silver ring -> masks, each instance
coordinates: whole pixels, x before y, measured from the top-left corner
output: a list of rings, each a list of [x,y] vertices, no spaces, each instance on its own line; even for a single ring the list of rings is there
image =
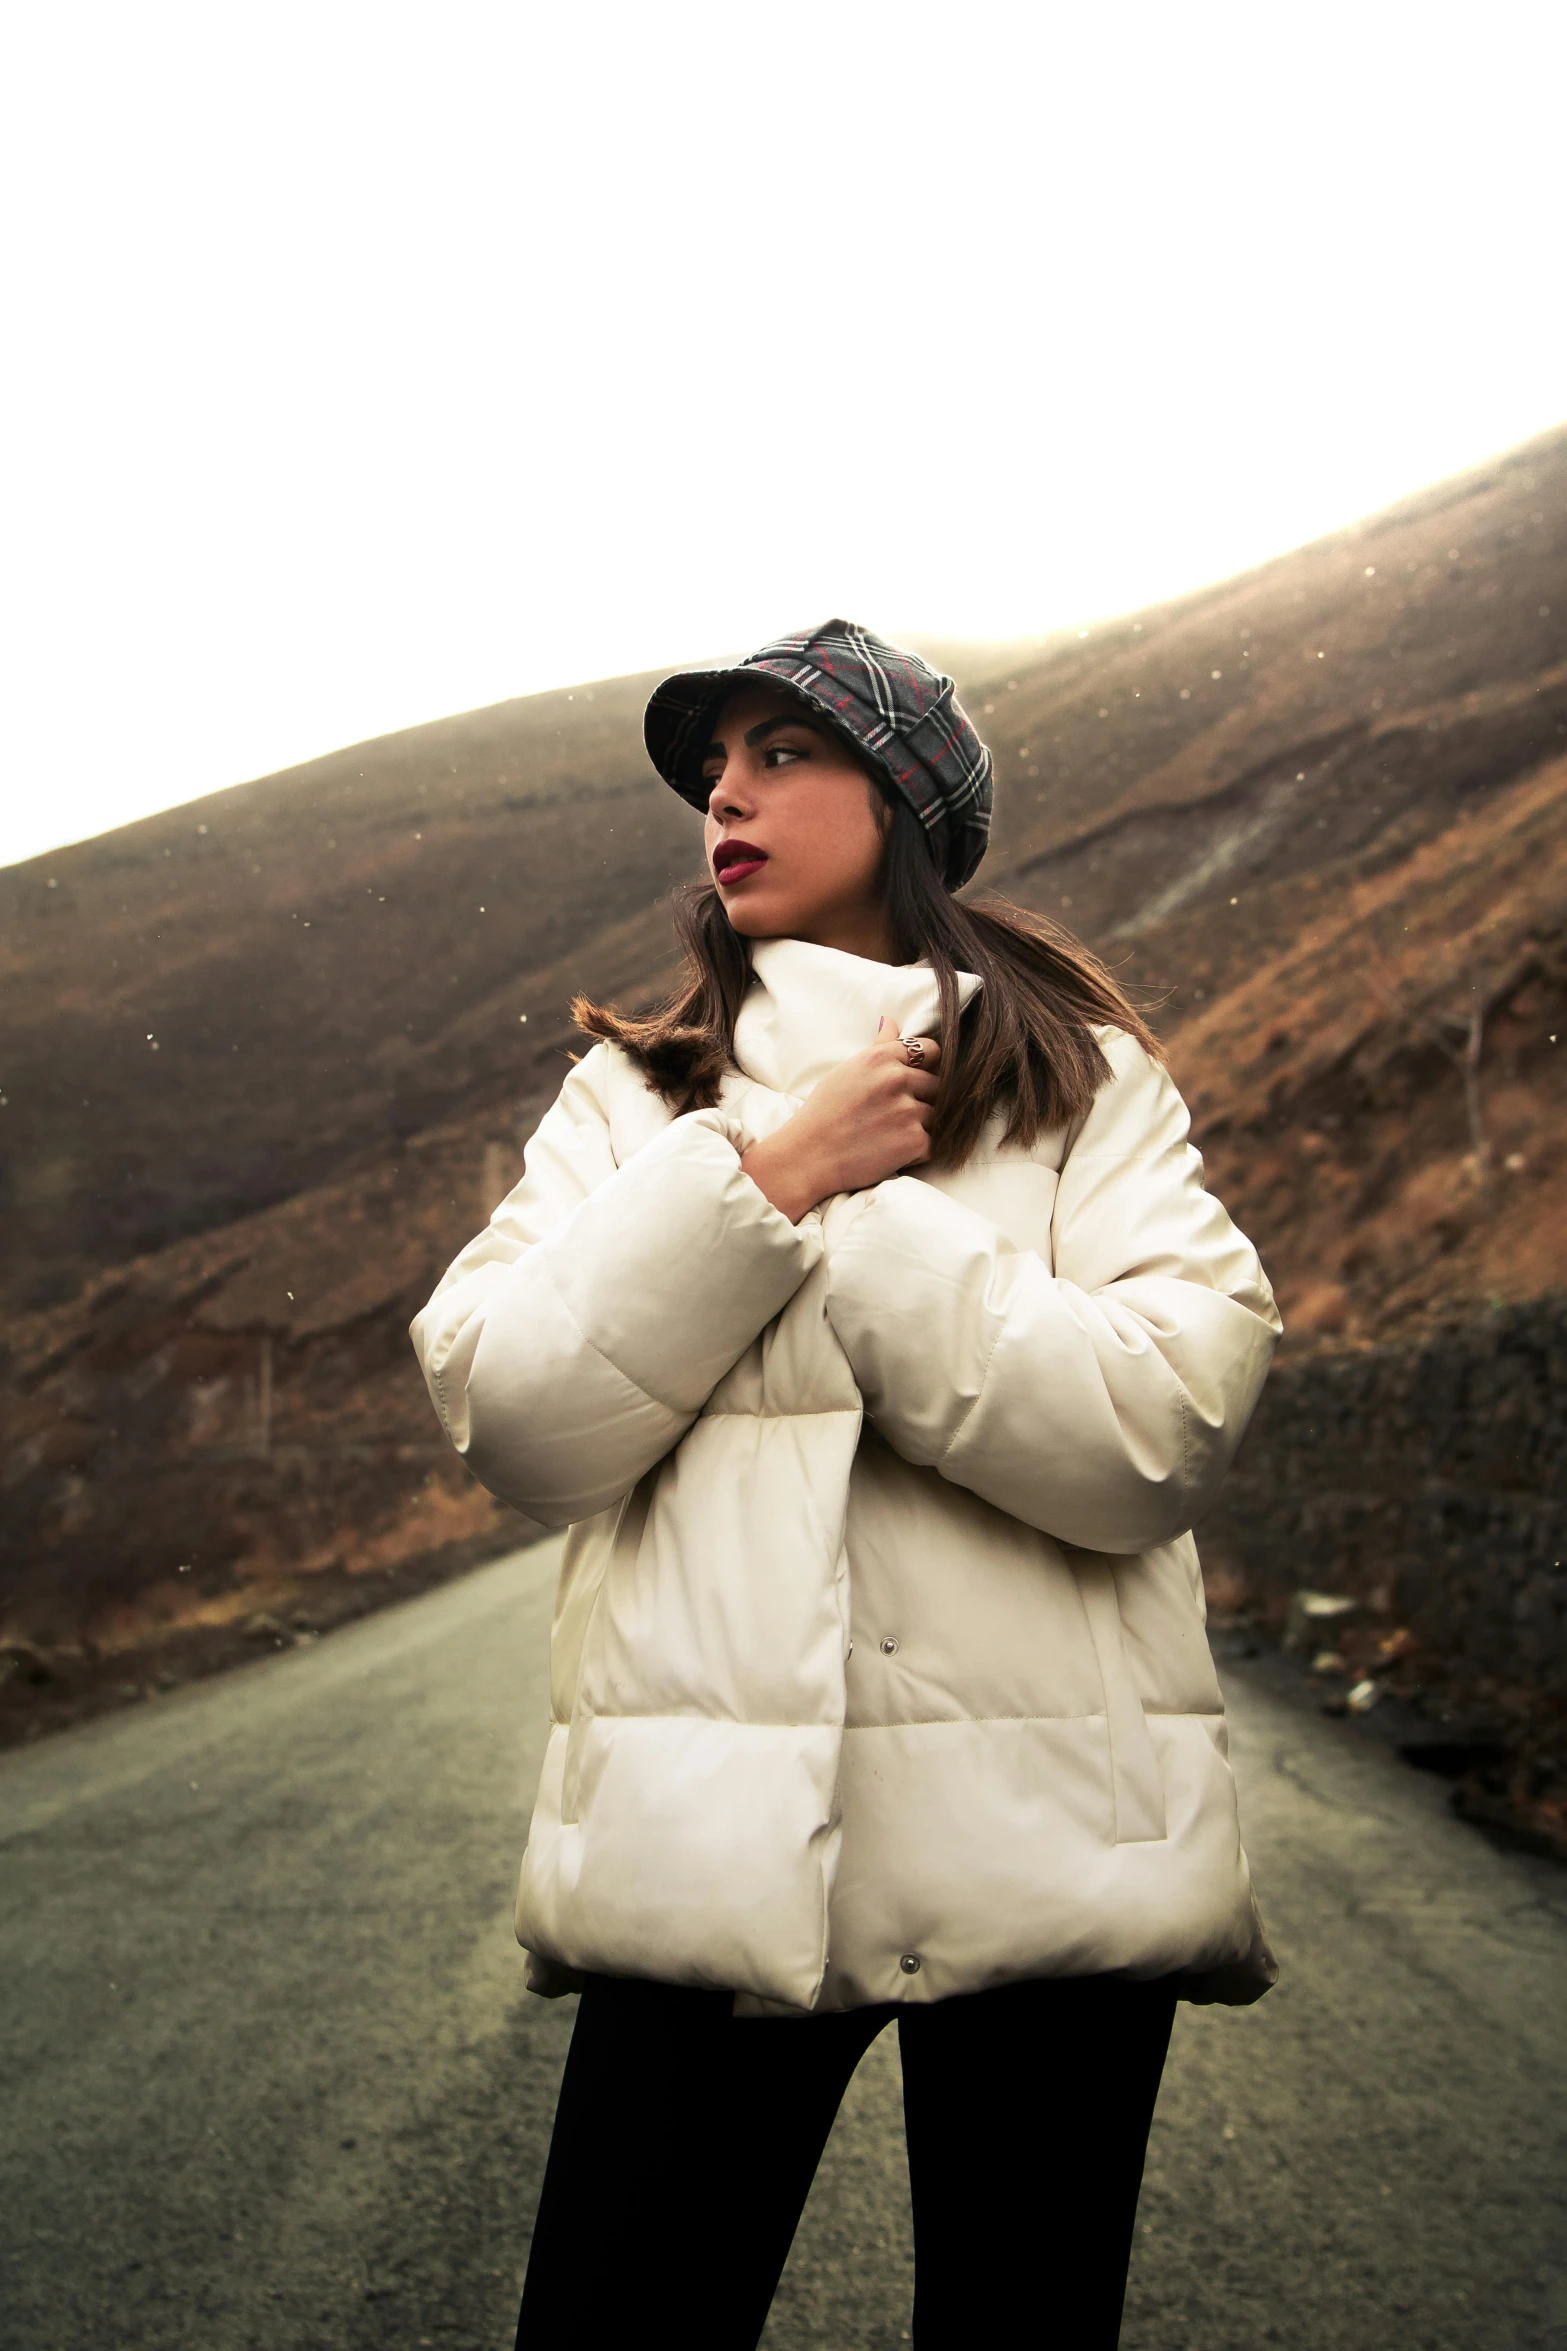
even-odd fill
[[[925,1041],[919,1037],[902,1039],[909,1066],[916,1068],[923,1068],[925,1062],[926,1050]]]

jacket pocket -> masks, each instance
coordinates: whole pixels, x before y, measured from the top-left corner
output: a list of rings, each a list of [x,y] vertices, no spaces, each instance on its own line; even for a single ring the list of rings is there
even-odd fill
[[[1116,1844],[1164,1840],[1167,1835],[1165,1792],[1157,1751],[1127,1661],[1112,1560],[1105,1555],[1062,1545],[1076,1577],[1104,1691]]]

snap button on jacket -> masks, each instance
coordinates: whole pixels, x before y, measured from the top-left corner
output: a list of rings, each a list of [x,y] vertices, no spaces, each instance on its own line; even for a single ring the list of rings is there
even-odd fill
[[[675,1119],[619,1049],[600,1044],[572,1072],[528,1147],[524,1178],[452,1267],[412,1329],[431,1395],[451,1440],[490,1490],[547,1525],[570,1527],[551,1638],[552,1727],[519,1887],[517,1927],[543,1987],[580,1968],[735,1990],[741,2007],[805,2010],[943,1997],[1027,1976],[1111,1971],[1180,1976],[1189,1998],[1254,1999],[1275,1976],[1251,1896],[1191,1527],[1212,1500],[1255,1402],[1281,1325],[1254,1250],[1205,1188],[1184,1105],[1168,1074],[1121,1030],[1097,1030],[1114,1073],[1084,1117],[1025,1151],[1001,1144],[999,1118],[962,1169],[893,1179],[790,1224],[740,1170],[740,1154],[787,1119],[826,1071],[873,1041],[884,1012],[908,1035],[935,1029],[934,976],[792,941],[761,942],[719,1104]]]

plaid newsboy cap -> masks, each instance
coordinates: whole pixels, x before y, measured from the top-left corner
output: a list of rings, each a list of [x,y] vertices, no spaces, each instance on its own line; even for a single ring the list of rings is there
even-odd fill
[[[992,803],[992,756],[955,698],[954,681],[911,652],[894,646],[857,624],[835,617],[816,628],[774,640],[732,667],[679,673],[661,682],[649,700],[644,721],[645,742],[657,771],[692,805],[705,811],[711,787],[700,773],[717,705],[748,677],[783,686],[830,722],[878,771],[918,816],[946,886],[955,890],[972,877],[986,851]]]

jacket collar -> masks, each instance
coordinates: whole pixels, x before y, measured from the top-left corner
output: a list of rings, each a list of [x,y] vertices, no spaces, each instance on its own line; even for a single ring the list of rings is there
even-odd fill
[[[736,1023],[734,1058],[742,1073],[760,1084],[798,1098],[806,1095],[833,1067],[875,1042],[879,1017],[886,1013],[904,1035],[938,1035],[939,1017],[935,974],[927,963],[891,966],[792,938],[756,941],[751,950],[753,981]],[[958,974],[960,1002],[965,1007],[982,984],[974,974]]]

